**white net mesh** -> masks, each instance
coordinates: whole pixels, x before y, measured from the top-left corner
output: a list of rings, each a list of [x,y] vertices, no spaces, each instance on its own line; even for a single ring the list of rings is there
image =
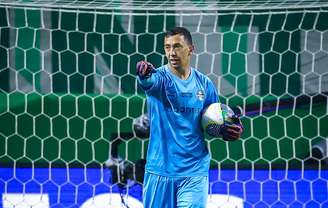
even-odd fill
[[[113,0],[109,1],[105,0],[74,0],[70,1],[66,0],[3,0],[0,4],[11,7],[50,8],[57,9],[90,10],[134,10],[157,11],[198,11],[196,12],[205,11],[232,11],[263,10],[277,10],[296,9],[317,8],[326,7],[328,4],[328,0],[277,0],[273,1],[267,0],[236,0],[232,1],[226,0],[185,0],[177,1],[167,0],[163,1],[149,0],[144,1],[142,0]]]
[[[163,53],[163,34],[166,29],[177,25],[187,27],[192,33],[196,49],[191,64],[210,77],[218,88],[222,101],[233,107],[240,106],[245,110],[242,120],[246,129],[240,141],[228,143],[218,138],[207,138],[212,157],[210,176],[210,195],[208,207],[328,207],[327,178],[327,152],[328,120],[327,111],[328,73],[326,67],[328,63],[328,20],[327,1],[132,1],[0,1],[0,12],[0,192],[2,196],[0,203],[3,207],[76,207],[95,207],[122,206],[117,183],[110,182],[113,173],[105,165],[120,163],[133,173],[130,167],[137,169],[139,159],[145,158],[148,141],[139,137],[133,132],[132,121],[145,112],[145,96],[137,84],[134,71],[137,60],[145,59],[158,66],[166,63]],[[140,181],[130,185],[124,194],[130,207],[141,207],[142,190]]]

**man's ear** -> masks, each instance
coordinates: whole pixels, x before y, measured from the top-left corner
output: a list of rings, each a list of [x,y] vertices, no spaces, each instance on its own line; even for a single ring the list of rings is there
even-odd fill
[[[193,55],[191,54],[193,53],[195,49],[194,45],[190,45],[189,48],[189,55]]]

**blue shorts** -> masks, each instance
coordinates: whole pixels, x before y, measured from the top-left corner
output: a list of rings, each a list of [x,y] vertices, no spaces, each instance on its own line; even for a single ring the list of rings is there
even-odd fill
[[[208,176],[182,177],[168,177],[150,173],[146,171],[144,179],[143,200],[144,208],[205,208],[206,206],[208,194]]]

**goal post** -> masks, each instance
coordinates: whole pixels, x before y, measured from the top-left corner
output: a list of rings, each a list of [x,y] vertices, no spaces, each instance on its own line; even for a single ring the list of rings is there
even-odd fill
[[[211,153],[210,194],[224,194],[239,197],[243,202],[243,207],[301,207],[303,203],[308,207],[323,207],[327,205],[327,155],[319,158],[312,154],[313,145],[324,144],[328,137],[328,22],[328,0],[240,1],[104,1],[100,0],[82,1],[13,0],[0,2],[0,173],[1,194],[5,196],[0,203],[7,204],[21,191],[45,194],[51,206],[79,206],[94,194],[117,193],[117,184],[111,184],[106,162],[113,153],[121,160],[135,167],[135,162],[146,157],[148,140],[140,138],[133,132],[133,120],[147,111],[145,95],[137,83],[135,72],[136,63],[143,58],[158,67],[166,63],[163,46],[164,31],[172,26],[184,26],[191,31],[195,47],[192,64],[211,79],[219,91],[221,101],[235,108],[243,108],[242,119],[245,129],[241,140],[234,142],[226,142],[219,138],[205,138]],[[127,193],[141,200],[142,196],[141,183],[137,182],[138,192],[133,186],[128,189]],[[60,197],[73,190],[74,200],[66,200]],[[84,175],[70,180],[68,175],[76,173]],[[90,182],[89,171],[95,174]],[[318,149],[328,152],[323,146]],[[55,178],[62,174],[64,178]]]

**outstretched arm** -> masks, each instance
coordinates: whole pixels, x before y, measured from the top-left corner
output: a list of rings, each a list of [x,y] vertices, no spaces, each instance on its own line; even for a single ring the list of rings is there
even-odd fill
[[[155,80],[154,76],[151,75],[154,73],[156,73],[155,67],[150,63],[145,61],[139,61],[137,64],[136,69],[136,73],[138,77],[139,82],[144,89],[150,88],[153,84],[154,84]]]

